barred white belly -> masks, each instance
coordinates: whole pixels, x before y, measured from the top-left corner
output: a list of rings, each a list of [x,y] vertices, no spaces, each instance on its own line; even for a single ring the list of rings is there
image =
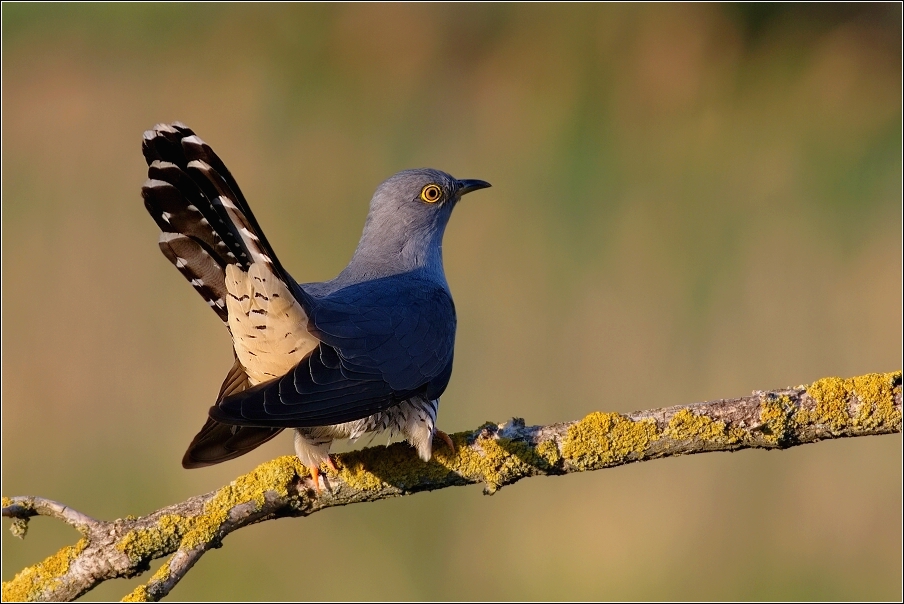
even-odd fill
[[[428,462],[432,455],[432,446],[439,400],[431,400],[420,396],[414,397],[395,406],[360,420],[327,426],[295,429],[294,446],[299,459],[307,468],[316,468],[327,461],[330,447],[334,439],[347,438],[353,441],[365,434],[389,431],[391,436],[400,434],[416,448],[421,459]]]

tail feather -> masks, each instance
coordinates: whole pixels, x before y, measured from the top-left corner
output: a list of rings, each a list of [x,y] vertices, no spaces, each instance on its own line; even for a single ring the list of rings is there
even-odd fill
[[[172,214],[184,214],[186,221],[193,219],[197,222],[196,227],[208,232],[216,239],[218,252],[223,256],[224,263],[237,263],[247,268],[249,255],[238,230],[241,225],[234,224],[225,209],[215,201],[217,195],[217,182],[209,182],[209,178],[220,179],[219,175],[199,172],[188,166],[194,159],[187,154],[182,142],[187,137],[195,137],[192,131],[177,123],[171,126],[159,124],[144,134],[143,151],[149,167],[148,174],[150,179],[143,190],[149,211],[163,231],[176,231],[170,217],[164,217],[165,225],[155,213],[156,190],[147,186],[154,181],[168,182],[173,188],[168,199],[157,202],[167,201],[169,208],[158,208]]]
[[[182,123],[159,124],[144,134],[142,147],[148,166],[148,180],[142,189],[145,206],[161,230],[159,244],[162,251],[212,308],[228,327],[226,269],[231,263],[246,271],[256,262],[268,263],[274,273],[292,289],[295,284],[281,267],[233,177],[212,149]],[[243,455],[277,435],[282,428],[237,427],[209,419],[189,445],[182,462],[185,468],[209,466]],[[230,395],[244,391],[250,384],[246,369],[237,358],[221,387],[217,403]]]
[[[187,165],[187,169],[204,191],[205,196],[209,199],[220,217],[223,225],[228,225],[230,233],[235,242],[234,246],[240,257],[238,262],[245,271],[252,262],[264,262],[272,264],[270,255],[261,244],[260,238],[246,216],[236,204],[234,200],[237,196],[215,170],[211,166],[200,160],[192,160]]]
[[[195,239],[178,233],[162,232],[159,241],[159,245],[163,253],[189,281],[228,327],[228,312],[226,304],[226,298],[228,291],[225,283],[223,267],[209,250]]]
[[[211,148],[183,124],[176,122],[172,124],[159,124],[144,134],[142,149],[148,164],[148,180],[142,189],[146,207],[162,231],[160,246],[164,254],[180,271],[222,319],[226,320],[225,297],[225,266],[235,264],[246,271],[255,261],[270,264],[276,275],[290,286],[294,283],[281,267],[232,175]]]
[[[231,426],[209,418],[191,442],[183,457],[182,464],[185,469],[192,469],[214,465],[243,455],[270,440],[282,431],[282,428],[264,428]],[[223,382],[217,399],[218,403],[227,396],[243,391],[249,387],[248,378],[241,363],[237,359]]]
[[[176,164],[155,159],[149,166],[149,178],[144,188],[157,187],[158,191],[148,191],[145,195],[147,209],[163,231],[179,232],[200,239],[220,256],[223,265],[237,261],[236,257],[226,244],[223,237],[213,225],[219,226],[222,218],[208,201],[203,192],[186,172]],[[227,228],[225,232],[227,238],[231,238],[231,233]]]
[[[193,162],[197,161],[207,166],[209,172],[216,175],[219,179],[210,176],[208,181],[213,183],[222,182],[229,194],[225,195],[226,199],[232,202],[233,208],[243,222],[247,230],[247,235],[256,243],[247,249],[256,251],[267,258],[274,268],[274,273],[288,284],[291,280],[274,253],[263,231],[257,221],[238,185],[225,165],[208,144],[192,133],[181,141],[187,155]],[[185,132],[191,132],[186,127]]]

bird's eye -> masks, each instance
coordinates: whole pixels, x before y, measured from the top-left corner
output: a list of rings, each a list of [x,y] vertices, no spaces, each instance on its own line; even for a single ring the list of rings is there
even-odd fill
[[[438,185],[434,184],[429,184],[422,189],[420,197],[424,201],[428,203],[434,203],[440,200],[442,196],[442,191]]]

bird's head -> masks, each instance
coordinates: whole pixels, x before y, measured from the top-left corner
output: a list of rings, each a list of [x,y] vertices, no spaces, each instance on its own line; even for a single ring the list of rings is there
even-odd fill
[[[386,227],[386,223],[405,224],[416,228],[425,225],[444,226],[453,208],[465,193],[491,186],[487,182],[479,180],[459,180],[444,172],[435,169],[423,168],[402,171],[389,178],[379,185],[372,199],[370,207],[370,218],[379,218],[382,227]]]
[[[453,208],[462,196],[470,192],[492,186],[483,180],[459,180],[444,172],[435,169],[424,168],[401,171],[389,178],[378,186],[371,201],[368,216],[356,256],[365,256],[385,262],[401,262],[406,268],[433,260],[432,256],[439,254],[443,234]]]

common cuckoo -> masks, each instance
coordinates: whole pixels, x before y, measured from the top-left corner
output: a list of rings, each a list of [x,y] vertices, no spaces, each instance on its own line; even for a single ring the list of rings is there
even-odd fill
[[[435,427],[439,400],[450,380],[457,318],[442,262],[442,237],[451,213],[463,194],[491,186],[482,180],[460,180],[436,169],[404,170],[381,183],[374,193],[359,244],[346,268],[332,281],[299,284],[284,270],[228,169],[208,145],[181,122],[168,125],[160,124],[143,134],[143,152],[149,167],[142,193],[147,209],[161,229],[159,247],[225,324],[232,338],[235,358],[207,420],[186,450],[182,463],[187,469],[208,466],[243,455],[290,427],[295,430],[294,443],[297,456],[310,471],[317,486],[322,463],[334,468],[328,453],[333,440],[386,431],[404,436],[425,462],[431,458],[434,435],[453,446],[448,436]]]

